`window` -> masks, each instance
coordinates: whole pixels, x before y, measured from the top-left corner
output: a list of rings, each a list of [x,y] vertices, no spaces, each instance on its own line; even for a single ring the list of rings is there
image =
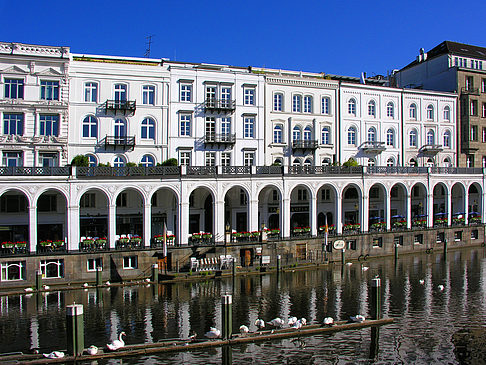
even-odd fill
[[[278,124],[274,126],[273,135],[273,143],[282,143],[283,139],[283,129],[282,125]]]
[[[240,205],[242,206],[246,206],[248,203],[248,197],[246,193],[243,189],[240,189]]]
[[[477,229],[475,229],[471,231],[471,239],[474,240],[475,240],[479,238],[479,234]]]
[[[126,192],[123,192],[119,194],[116,199],[116,206],[119,207],[127,207],[127,202],[128,196]]]
[[[368,115],[374,117],[376,117],[376,105],[375,101],[371,100],[368,104]]]
[[[215,152],[205,152],[205,166],[215,166],[216,164]]]
[[[387,166],[391,167],[395,165],[394,159],[395,158],[391,157],[387,160]]]
[[[474,156],[472,155],[468,155],[466,159],[466,166],[469,167],[474,167]]]
[[[485,143],[486,141],[486,128],[483,127],[482,130],[482,142]]]
[[[412,157],[409,161],[409,166],[413,167],[417,167],[418,165],[417,161],[413,158]]]
[[[58,154],[56,153],[52,153],[40,152],[39,155],[39,165],[43,167],[54,167],[58,166]]]
[[[445,106],[443,112],[444,120],[446,121],[450,121],[450,108],[449,106]]]
[[[127,85],[123,84],[115,84],[114,87],[114,100],[117,102],[123,102],[127,101]]]
[[[347,248],[350,250],[357,250],[357,244],[356,240],[348,240],[346,243]]]
[[[478,126],[472,125],[470,128],[470,140],[473,141],[477,141],[478,139]]]
[[[454,241],[459,242],[457,241],[462,241],[462,231],[455,231],[454,234]]]
[[[434,145],[435,143],[435,134],[433,130],[429,130],[427,133],[426,138],[428,146],[429,145]]]
[[[292,111],[295,112],[299,112],[299,114],[302,110],[301,108],[302,100],[302,96],[300,95],[293,95],[293,104]]]
[[[466,90],[470,91],[471,90],[473,89],[473,77],[471,76],[467,76],[465,80],[465,84]]]
[[[255,161],[254,160],[254,152],[244,152],[244,166],[253,166]]]
[[[127,124],[125,120],[123,119],[116,119],[114,123],[114,136],[117,137],[123,137],[123,138],[127,136]],[[122,142],[122,138],[120,138],[120,142]]]
[[[327,115],[331,114],[330,113],[330,98],[328,97],[322,97],[321,102],[321,113]]]
[[[147,154],[143,156],[140,163],[142,167],[148,167],[155,166],[155,160],[153,156]]]
[[[275,93],[274,96],[274,101],[273,110],[276,111],[283,111],[283,106],[282,108],[283,102],[283,94],[281,93]]]
[[[180,117],[180,136],[191,136],[191,115],[187,114],[181,114]]]
[[[205,124],[205,130],[206,138],[208,138],[212,140],[214,140],[215,136],[215,131],[216,121],[215,117],[206,117]]]
[[[85,85],[84,101],[87,102],[92,102],[96,103],[98,99],[98,84],[94,82],[86,82]]]
[[[39,211],[42,212],[56,212],[57,210],[57,196],[52,194],[44,194],[39,197],[37,206]]]
[[[141,137],[142,139],[146,139],[155,140],[155,121],[150,118],[146,118],[142,121],[141,126]]]
[[[13,152],[3,152],[2,161],[3,166],[12,167],[23,166],[23,153],[21,152],[15,152],[11,151]]]
[[[470,100],[470,115],[473,116],[477,116],[478,111],[477,104],[477,100]]]
[[[356,100],[353,98],[351,98],[348,102],[348,114],[356,116]]]
[[[303,132],[303,139],[307,141],[310,141],[312,138],[312,130],[310,126],[306,126]]]
[[[432,106],[431,104],[427,106],[427,111],[426,109],[427,115],[427,120],[434,120],[434,109],[433,104]]]
[[[389,146],[394,147],[395,135],[394,130],[391,128],[390,127],[387,131],[387,143],[386,141],[387,146]]]
[[[331,199],[331,193],[330,189],[322,189],[321,194],[321,200],[324,201],[330,201]]]
[[[206,86],[206,105],[209,107],[214,107],[216,102],[216,86]]]
[[[374,239],[373,237],[372,247],[375,248],[382,248],[383,246],[383,238],[381,237],[375,237]]]
[[[308,96],[304,96],[304,113],[312,113],[312,100],[313,100],[312,96],[306,95]]]
[[[292,140],[295,141],[301,140],[301,131],[300,127],[296,126],[293,128],[292,135]]]
[[[191,152],[189,151],[181,151],[179,154],[179,164],[182,166],[190,166],[191,164]]]
[[[481,91],[482,93],[486,93],[486,79],[483,78],[481,84]]]
[[[95,258],[88,258],[87,261],[87,271],[90,272],[97,271],[97,268],[99,268],[101,272],[103,268],[103,266],[102,261],[103,263],[102,257],[99,257]]]
[[[25,269],[26,265],[25,261],[8,261],[1,263],[1,281],[7,281],[26,280],[26,274]]]
[[[147,105],[155,105],[155,86],[149,85],[144,85],[142,88],[142,104]]]
[[[41,99],[44,100],[59,100],[59,82],[57,81],[50,81],[42,80],[41,83]]]
[[[305,189],[298,189],[297,192],[298,193],[297,200],[300,201],[307,201],[307,190]]]
[[[312,160],[308,158],[308,159],[305,160],[303,164],[305,166],[311,166],[312,164]]]
[[[376,131],[374,127],[372,127],[368,129],[367,136],[367,141],[371,142],[375,142],[376,140]]]
[[[350,127],[348,130],[347,136],[348,141],[348,145],[356,146],[356,131],[355,127]]]
[[[483,103],[482,106],[482,117],[485,118],[486,118],[486,103]]]
[[[124,257],[123,258],[123,269],[137,269],[138,267],[138,257],[136,256],[126,256]]]
[[[254,138],[254,131],[255,117],[251,116],[245,116],[244,119],[244,137],[247,138]]]
[[[42,274],[42,278],[60,278],[64,277],[64,263],[63,259],[53,259],[49,260],[41,260],[40,263],[40,270]]]
[[[245,88],[244,91],[244,105],[255,105],[255,89],[253,88]]]
[[[373,167],[371,166],[375,166],[376,162],[374,158],[369,158],[368,161],[368,166]]]
[[[0,197],[0,212],[7,213],[12,213],[27,212],[27,207],[28,203],[26,197],[23,195],[11,195],[5,194]]]
[[[231,87],[222,87],[221,90],[221,106],[226,107],[230,107],[231,103]]]
[[[409,116],[411,120],[416,120],[417,118],[417,108],[416,104],[411,104],[409,108]]]
[[[443,166],[446,167],[452,167],[452,164],[450,158],[448,158],[448,157],[444,159],[444,161]]]
[[[38,134],[45,136],[58,136],[59,134],[59,116],[57,115],[42,115],[41,113],[40,118],[40,133]]]
[[[387,107],[387,117],[392,118],[394,118],[394,106],[393,102],[388,102]]]
[[[483,156],[482,159],[482,167],[485,168],[486,168],[486,156]]]
[[[451,133],[449,131],[445,131],[443,137],[443,147],[446,148],[450,148],[451,146]]]
[[[417,147],[417,131],[414,129],[412,129],[409,134],[409,146],[412,147]]]
[[[83,194],[80,200],[80,207],[83,208],[95,208],[96,206],[96,194],[94,193],[86,193],[84,194]]]
[[[191,102],[192,98],[192,85],[190,84],[181,84],[180,87],[180,101],[183,102]]]
[[[7,79],[7,77],[4,81],[5,85],[5,98],[12,99],[23,99],[24,97],[24,80],[20,79]]]
[[[224,136],[229,136],[231,133],[231,118],[229,117],[225,117],[221,118],[221,134]]]
[[[397,246],[403,246],[403,236],[395,236],[394,239],[394,245]]]
[[[114,160],[113,165],[115,167],[123,167],[125,165],[126,161],[124,157],[122,156],[116,156]]]
[[[6,135],[23,135],[24,123],[24,118],[23,114],[16,114],[4,113],[4,128],[3,133]]]
[[[222,153],[221,154],[221,165],[224,166],[231,166],[231,153],[229,152],[224,152]]]
[[[330,128],[328,127],[324,127],[322,128],[321,139],[321,143],[324,145],[329,145],[330,143]]]
[[[331,164],[331,159],[327,157],[323,159],[322,162],[322,166],[330,166]]]
[[[83,138],[97,138],[98,136],[98,124],[97,119],[93,116],[88,116],[84,118],[82,127],[83,129]]]
[[[419,235],[414,235],[414,239],[413,243],[416,245],[421,244],[423,244],[423,234],[417,234]]]

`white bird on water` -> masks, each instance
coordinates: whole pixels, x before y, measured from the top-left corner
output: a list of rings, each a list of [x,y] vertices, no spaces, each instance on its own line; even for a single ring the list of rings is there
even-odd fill
[[[87,350],[88,355],[96,355],[98,352],[98,347],[94,345],[91,345]]]
[[[266,322],[269,324],[275,327],[283,327],[285,323],[281,318],[277,317],[278,318],[273,319],[269,322]]]
[[[297,320],[293,326],[291,327],[295,329],[300,329],[303,325],[301,321],[302,320]]]
[[[106,281],[105,284],[106,286],[110,286],[112,284],[108,281]]]
[[[205,337],[209,338],[210,339],[215,339],[219,338],[221,334],[220,330],[217,329],[213,327],[210,327],[210,331],[209,331],[205,333]]]
[[[64,352],[58,351],[52,351],[52,352],[48,354],[44,353],[43,356],[46,358],[52,359],[63,358],[65,356]]]
[[[47,285],[45,285],[43,286],[44,290],[48,290],[51,288]]]
[[[241,325],[239,328],[241,334],[245,334],[249,333],[249,328],[245,325]]]
[[[362,266],[362,271],[366,271],[370,268],[368,266]]]
[[[301,318],[300,321],[303,327],[304,326],[307,324],[307,320],[305,318]]]
[[[25,288],[24,291],[27,292],[33,292],[33,288],[28,287],[30,288]]]
[[[85,288],[89,286],[89,284],[88,283],[84,283],[83,286]]]
[[[288,325],[290,326],[294,325],[297,321],[298,320],[297,317],[293,316],[294,317],[290,317],[288,320]]]
[[[350,319],[352,322],[357,323],[361,323],[365,321],[365,317],[362,315],[359,314],[355,316],[351,316]]]
[[[122,332],[119,334],[119,338],[112,341],[112,343],[106,345],[109,350],[111,351],[115,351],[125,346],[125,342],[123,340],[122,336],[126,336],[126,332]]]
[[[255,324],[259,330],[261,330],[265,327],[265,323],[264,320],[260,319],[257,319],[255,322]]]
[[[323,324],[329,326],[333,326],[334,324],[334,319],[331,317],[326,317],[323,322]]]
[[[423,285],[425,284],[425,280],[424,279],[420,279],[419,282],[422,286]]]
[[[444,285],[440,284],[439,283],[438,288],[441,292],[442,291],[444,290]]]

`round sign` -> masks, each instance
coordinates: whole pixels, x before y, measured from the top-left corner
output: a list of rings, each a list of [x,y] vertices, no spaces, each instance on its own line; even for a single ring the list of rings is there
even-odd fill
[[[345,248],[345,241],[341,240],[335,240],[333,244],[333,248],[337,250],[341,250]]]

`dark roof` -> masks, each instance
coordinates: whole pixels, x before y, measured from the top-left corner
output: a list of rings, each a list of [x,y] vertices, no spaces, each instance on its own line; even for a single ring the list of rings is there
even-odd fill
[[[449,41],[444,41],[432,49],[427,52],[427,60],[434,58],[438,56],[446,54],[450,54],[454,55],[474,58],[486,60],[486,48],[472,45]],[[410,67],[415,65],[419,63],[416,59],[408,65],[402,68],[402,70]]]

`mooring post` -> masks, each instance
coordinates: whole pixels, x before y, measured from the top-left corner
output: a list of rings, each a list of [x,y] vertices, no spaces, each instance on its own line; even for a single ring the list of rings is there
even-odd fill
[[[281,255],[277,255],[277,272],[278,274],[281,270]]]
[[[96,286],[102,286],[102,268],[98,266],[96,268]]]
[[[397,244],[393,245],[395,246],[394,255],[395,261],[397,261],[399,256],[398,247],[400,246]]]
[[[342,265],[345,265],[346,264],[345,253],[345,249],[344,247],[341,251],[341,259]]]
[[[232,347],[228,345],[222,347],[222,364],[225,365],[231,365],[232,363]]]
[[[225,339],[230,339],[232,334],[232,295],[228,294],[222,296],[222,338]]]
[[[235,278],[236,274],[236,258],[233,258],[232,265],[232,277]]]
[[[36,290],[38,291],[42,289],[42,273],[40,271],[36,271],[36,275],[35,286]]]
[[[76,304],[66,306],[66,325],[67,345],[67,349],[68,353],[74,356],[81,355],[84,349],[84,330],[83,309],[83,305]]]
[[[152,282],[157,283],[158,283],[159,279],[159,275],[158,264],[153,264],[152,267],[152,274],[151,272],[152,279],[151,277]]]
[[[444,254],[444,260],[448,259],[447,258],[447,239],[444,239],[444,244],[443,248]]]
[[[381,318],[381,280],[378,276],[372,279],[371,287],[372,285],[371,299],[372,303],[371,304],[371,311],[372,319],[376,320]]]

